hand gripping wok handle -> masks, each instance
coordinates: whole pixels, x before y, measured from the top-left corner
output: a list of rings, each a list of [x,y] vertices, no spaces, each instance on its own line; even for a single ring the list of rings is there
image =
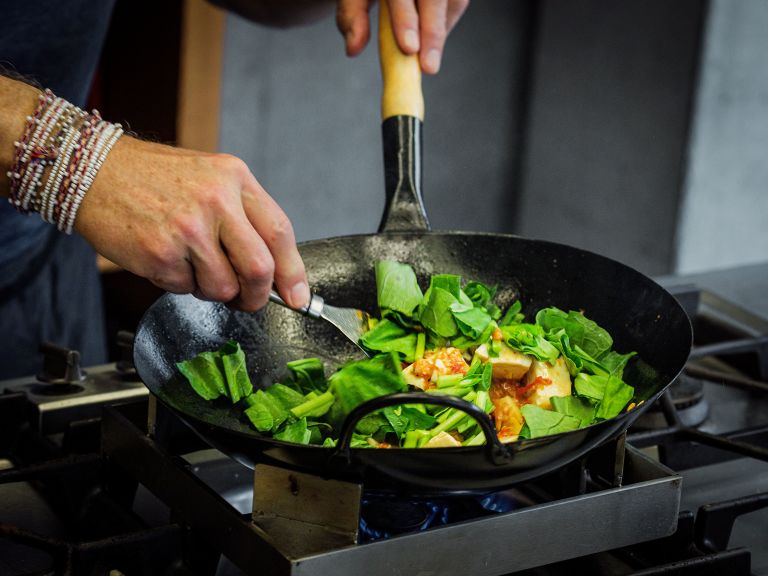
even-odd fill
[[[396,43],[386,0],[381,0],[380,4],[379,25],[379,50],[383,84],[381,107],[386,199],[384,212],[379,228],[379,232],[400,231],[428,231],[430,227],[422,197],[422,123],[424,116],[424,103],[421,86],[421,72],[418,55],[405,55]]]
[[[282,299],[276,291],[271,290],[269,296],[269,300],[291,310],[313,318],[320,318],[321,316],[324,305],[324,299],[320,296],[316,294],[312,294],[309,304],[300,308],[292,308]]]
[[[464,412],[476,420],[485,436],[486,442],[485,450],[488,461],[496,465],[501,465],[509,461],[510,454],[506,447],[500,442],[490,419],[484,411],[476,405],[454,396],[407,392],[391,394],[374,398],[358,406],[347,416],[342,425],[336,452],[333,457],[350,461],[350,445],[356,425],[363,417],[375,411],[387,407],[408,404],[426,404],[437,405],[455,408]]]

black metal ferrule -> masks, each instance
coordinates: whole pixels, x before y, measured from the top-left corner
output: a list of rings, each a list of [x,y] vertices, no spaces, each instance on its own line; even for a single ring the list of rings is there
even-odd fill
[[[386,201],[383,215],[378,232],[397,231],[429,231],[430,226],[423,202],[422,191],[422,121],[416,117],[400,115],[385,119],[382,124]]]

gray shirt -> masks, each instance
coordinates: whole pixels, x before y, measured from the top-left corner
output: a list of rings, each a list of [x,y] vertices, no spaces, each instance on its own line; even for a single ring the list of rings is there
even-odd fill
[[[0,72],[13,77],[21,77],[41,87],[50,88],[56,94],[80,106],[85,106],[111,16],[114,0],[0,0]],[[47,237],[56,231],[54,227],[44,222],[36,214],[26,215],[18,214],[5,199],[0,199],[0,286],[6,285],[34,260],[35,256],[45,246]]]

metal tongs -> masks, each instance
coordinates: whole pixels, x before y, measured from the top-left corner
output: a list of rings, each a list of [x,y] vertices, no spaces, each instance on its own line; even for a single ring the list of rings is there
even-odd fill
[[[291,308],[273,289],[268,297],[270,301],[302,315],[315,319],[321,319],[327,321],[335,327],[348,339],[364,352],[369,357],[369,353],[360,345],[360,339],[369,330],[371,315],[359,309],[338,307],[327,304],[321,296],[312,293],[309,304],[301,308]]]

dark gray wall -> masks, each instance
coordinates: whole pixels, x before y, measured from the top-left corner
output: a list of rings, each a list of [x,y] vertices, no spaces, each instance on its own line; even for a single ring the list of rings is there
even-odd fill
[[[342,40],[332,19],[304,28],[274,31],[232,16],[227,19],[220,148],[243,158],[292,219],[299,240],[354,233],[374,233],[381,217],[384,192],[380,127],[380,78],[375,43],[360,57],[350,60],[344,56]],[[425,201],[434,229],[511,230],[512,181],[516,164],[517,112],[519,104],[521,65],[526,37],[526,2],[476,1],[452,35],[439,76],[425,77],[424,180]]]
[[[685,184],[681,224],[679,228],[677,271],[693,272],[768,261],[768,97],[768,3],[764,0],[712,1],[703,54],[702,74],[696,101],[694,126],[690,147],[690,160]]]
[[[423,79],[426,101],[424,186],[426,203],[434,228],[509,232],[562,242],[608,255],[652,275],[712,268],[768,259],[767,129],[765,54],[768,24],[768,4],[763,0],[505,0],[474,0],[450,39],[440,75]],[[230,16],[227,28],[221,125],[221,149],[241,156],[293,220],[299,240],[375,231],[384,205],[379,123],[380,82],[375,46],[358,59],[347,60],[332,18],[310,27],[285,31],[266,29]]]
[[[609,0],[542,1],[534,57],[531,102],[522,177],[522,191],[518,225],[520,234],[576,245],[626,262],[651,275],[670,271],[674,259],[673,240],[677,222],[680,185],[683,175],[691,95],[694,88],[702,5],[699,0],[613,1]]]

